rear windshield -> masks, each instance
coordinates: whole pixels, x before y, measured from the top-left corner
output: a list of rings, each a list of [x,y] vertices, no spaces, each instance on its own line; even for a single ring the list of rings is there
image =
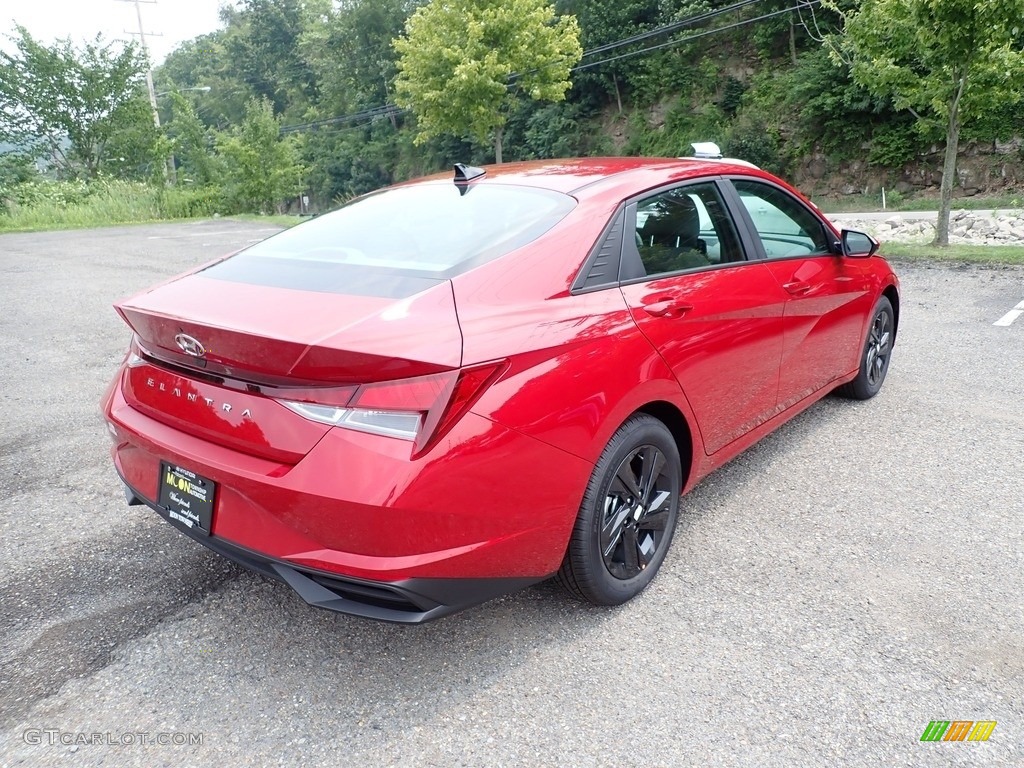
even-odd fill
[[[573,209],[577,201],[564,194],[536,188],[482,184],[470,186],[463,195],[455,184],[438,182],[391,189],[359,199],[334,212],[313,219],[252,246],[203,272],[207,277],[301,289],[399,298],[407,296],[529,243],[553,227]]]

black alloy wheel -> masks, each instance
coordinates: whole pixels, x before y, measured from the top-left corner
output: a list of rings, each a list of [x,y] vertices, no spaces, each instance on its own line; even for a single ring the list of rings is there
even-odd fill
[[[878,312],[873,321],[869,335],[867,349],[865,355],[864,368],[868,384],[877,392],[884,380],[887,371],[891,347],[891,335],[892,320],[889,313],[883,312]]]
[[[600,532],[600,547],[605,566],[612,575],[622,581],[634,578],[647,568],[665,538],[665,530],[671,508],[671,478],[666,472],[668,462],[664,454],[654,445],[644,445],[635,449],[623,459],[616,471],[604,500]]]
[[[673,536],[679,511],[682,477],[678,447],[672,434],[662,422],[645,413],[631,418],[615,433],[596,465],[585,494],[558,579],[571,594],[598,605],[618,605],[637,595],[650,583],[665,557]]]

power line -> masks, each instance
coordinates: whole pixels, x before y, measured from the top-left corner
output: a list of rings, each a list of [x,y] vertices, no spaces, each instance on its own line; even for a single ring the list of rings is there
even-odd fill
[[[820,4],[821,0],[804,0],[792,6],[726,25],[596,61],[576,65],[570,69],[570,73],[591,69],[609,63],[668,48],[788,13]],[[581,59],[599,52],[613,50],[640,40],[666,33],[667,28],[679,29],[685,26],[691,26],[698,20],[705,21],[727,12],[754,4],[764,0],[743,0],[732,5],[706,12],[645,33],[605,44],[583,53]],[[353,113],[304,123],[282,126],[281,133],[290,133],[332,125],[344,124],[382,116],[397,116],[408,111],[390,103]]]
[[[407,111],[392,104],[385,104],[347,115],[337,116],[305,123],[282,126],[281,133],[290,133],[312,128],[316,128],[328,125],[351,122],[355,122],[365,119],[371,119],[377,117],[383,117],[396,116]]]
[[[571,69],[570,72],[580,71],[645,53],[659,50],[719,33],[784,14],[819,4],[822,0],[806,0],[793,6],[771,12],[749,19],[740,21],[710,30],[705,31],[667,42],[608,58],[595,62],[579,65]]]
[[[740,2],[703,12],[639,34],[607,43],[584,52],[581,56],[581,60],[592,55],[623,47],[641,41],[673,32],[686,27],[709,21],[719,16],[764,1],[762,0],[740,0]],[[527,73],[514,73],[508,77],[511,85],[524,74],[531,74],[539,70],[535,69]],[[560,62],[554,61],[542,68],[555,66]],[[577,66],[568,70],[571,73],[582,67]],[[641,52],[653,49],[645,48]],[[606,59],[604,62],[610,61],[615,59]],[[593,66],[603,62],[596,62]]]
[[[648,31],[607,43],[601,45],[584,52],[581,58],[583,58],[654,37],[670,33],[732,11],[763,1],[764,0],[742,0],[727,6],[710,10]]]

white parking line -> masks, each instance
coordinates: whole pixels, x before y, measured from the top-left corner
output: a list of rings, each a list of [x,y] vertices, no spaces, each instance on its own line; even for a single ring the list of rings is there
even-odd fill
[[[198,237],[215,236],[229,234],[239,234],[243,232],[277,232],[281,230],[281,226],[272,228],[265,228],[246,230],[231,230],[208,232],[204,232],[186,233],[174,235],[154,236],[148,236],[147,240],[170,239],[175,239],[187,237]]]
[[[995,326],[1009,326],[1016,320],[1024,314],[1024,301],[1022,301],[993,324]]]

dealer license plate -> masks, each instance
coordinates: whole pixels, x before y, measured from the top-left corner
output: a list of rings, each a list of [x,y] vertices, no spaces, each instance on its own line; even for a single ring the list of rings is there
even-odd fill
[[[158,504],[171,520],[191,529],[206,534],[210,534],[216,483],[185,468],[167,463],[161,461],[160,472]]]

